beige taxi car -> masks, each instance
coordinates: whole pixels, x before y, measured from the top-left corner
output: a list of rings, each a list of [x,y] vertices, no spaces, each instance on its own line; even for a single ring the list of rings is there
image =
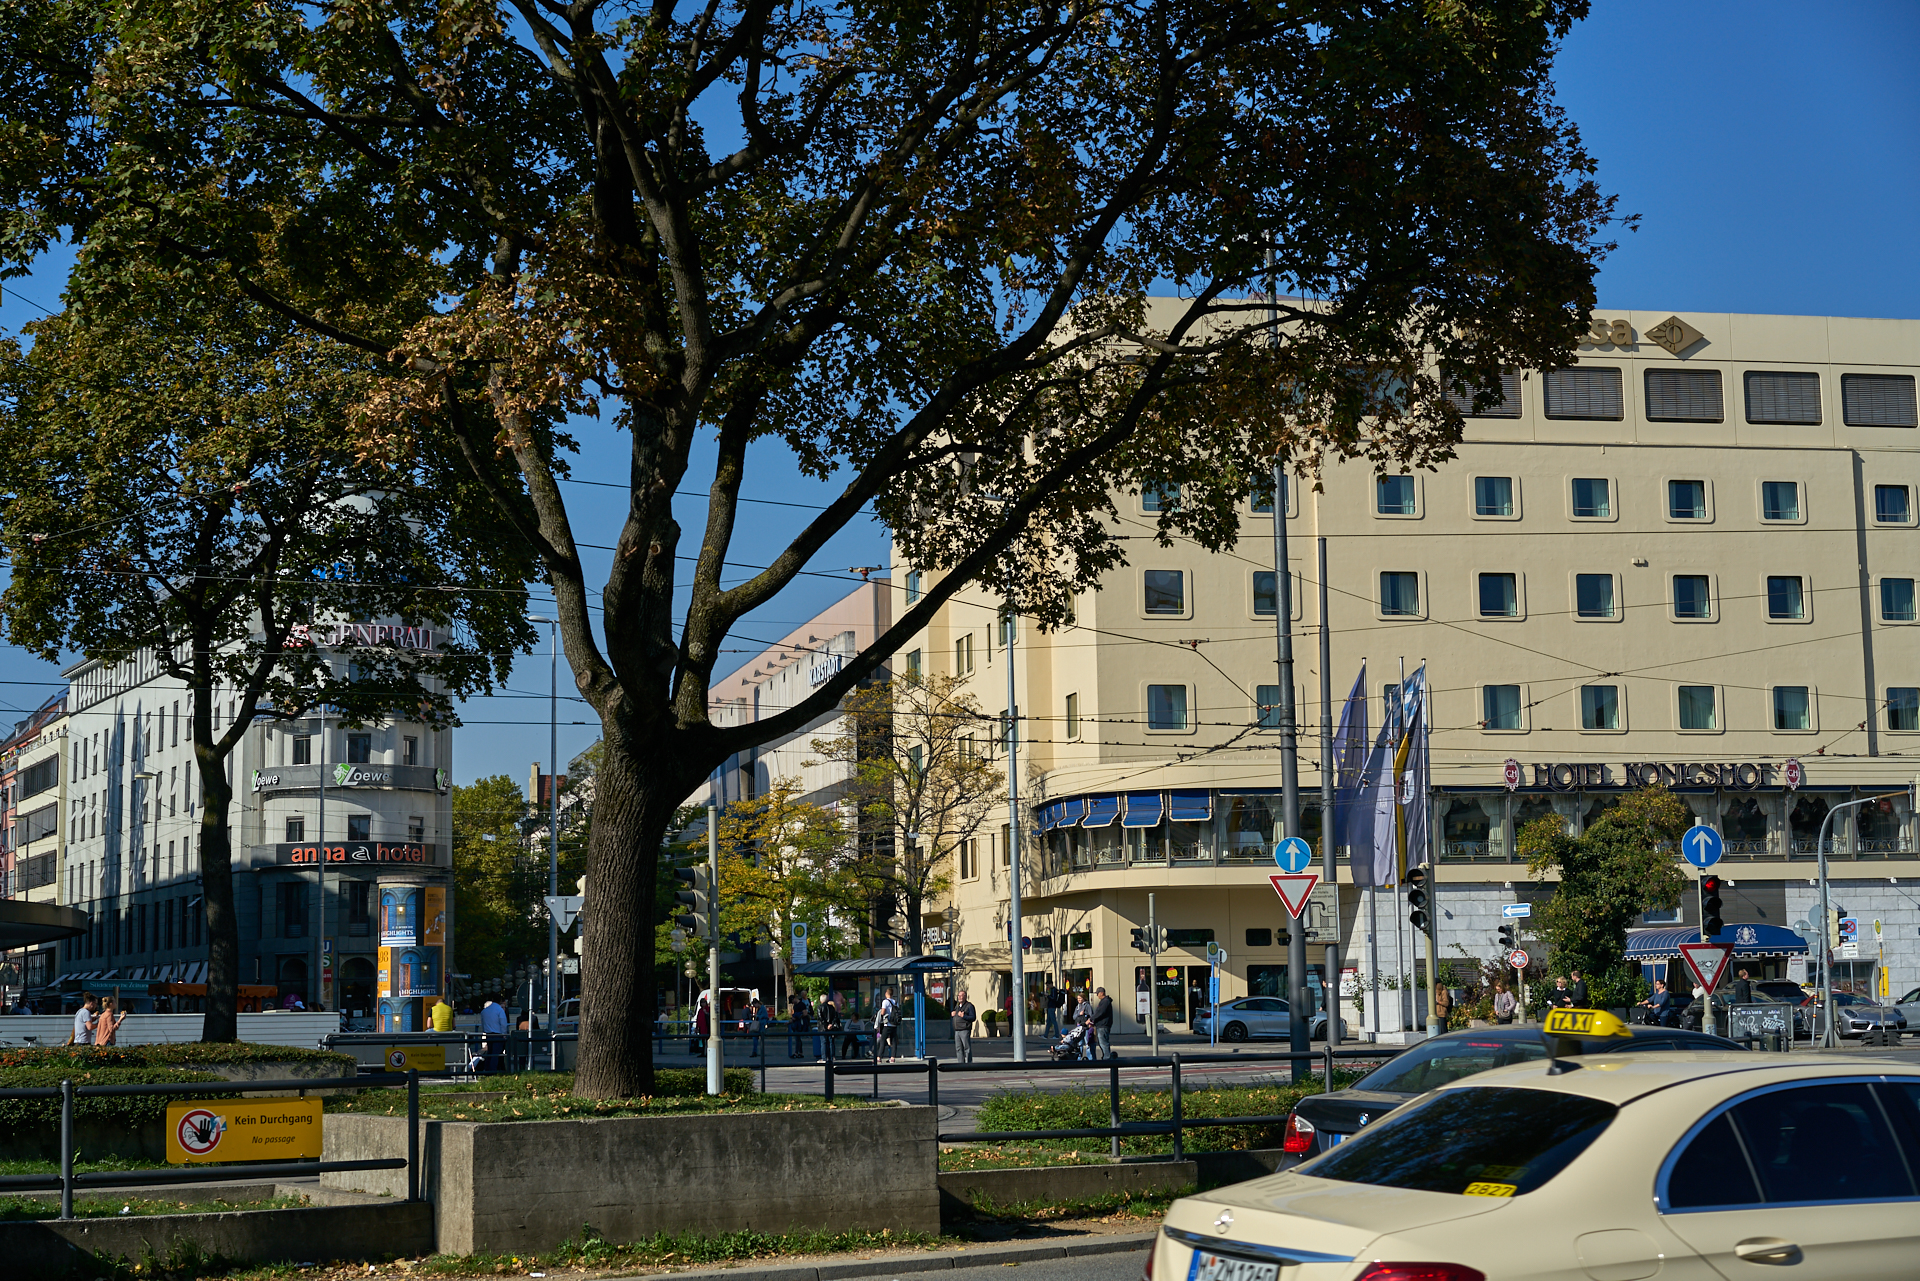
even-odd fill
[[[1284,1173],[1182,1199],[1169,1209],[1147,1265],[1146,1281],[1707,1281],[1920,1278],[1920,1065],[1835,1054],[1606,1054],[1602,1038],[1560,1042],[1562,1057],[1473,1075],[1396,1110],[1341,1145]]]

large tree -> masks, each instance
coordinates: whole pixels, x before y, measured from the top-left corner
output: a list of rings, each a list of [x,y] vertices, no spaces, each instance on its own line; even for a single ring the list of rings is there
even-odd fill
[[[209,951],[206,1041],[235,1040],[239,944],[232,875],[230,756],[256,721],[296,721],[327,707],[346,725],[396,718],[447,724],[455,698],[504,677],[508,653],[531,640],[515,549],[490,538],[491,523],[475,520],[472,483],[425,468],[370,467],[350,449],[347,416],[365,394],[369,361],[245,299],[200,295],[175,275],[138,268],[117,272],[116,288],[89,297],[92,269],[82,265],[63,313],[27,326],[31,346],[0,344],[0,539],[13,571],[0,605],[8,640],[50,659],[75,650],[109,664],[146,651],[157,670],[190,690],[188,726],[199,798],[197,847]],[[437,633],[432,649],[336,642],[328,622],[397,619]]]
[[[1453,393],[1490,397],[1503,370],[1565,364],[1584,325],[1609,212],[1578,137],[1552,101],[1551,59],[1586,0],[960,0],[953,4],[716,0],[690,7],[583,0],[413,0],[407,3],[22,0],[0,11],[0,270],[66,235],[104,263],[177,262],[383,364],[391,378],[364,406],[359,440],[377,458],[462,457],[553,588],[572,670],[604,733],[591,856],[595,910],[640,925],[654,902],[658,847],[678,804],[732,753],[807,727],[860,683],[967,583],[992,583],[1041,627],[1069,618],[1073,594],[1125,560],[1111,529],[1115,493],[1178,481],[1184,500],[1160,525],[1214,547],[1235,537],[1237,504],[1276,461],[1310,474],[1327,455],[1415,465],[1446,458],[1460,433]],[[795,706],[747,724],[715,725],[708,696],[729,629],[803,573],[832,536],[875,510],[929,586],[872,644]],[[649,1088],[652,957],[643,929],[602,930],[585,957],[580,1092],[622,1096]],[[612,539],[577,529],[564,490],[570,413],[626,433],[630,503]],[[735,520],[750,475],[791,461],[839,493],[781,547],[735,549]],[[673,502],[684,489],[706,497],[702,526],[687,538]],[[597,599],[581,555],[588,540],[614,547]],[[728,586],[730,563],[766,566]]]

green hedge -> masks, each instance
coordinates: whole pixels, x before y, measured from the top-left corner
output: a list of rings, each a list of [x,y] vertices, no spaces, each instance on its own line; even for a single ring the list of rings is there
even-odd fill
[[[707,1077],[705,1068],[656,1068],[654,1097],[685,1097],[705,1095]],[[754,1071],[746,1068],[725,1068],[722,1073],[723,1094],[742,1095],[757,1093]]]
[[[0,1069],[17,1067],[134,1068],[248,1064],[261,1062],[330,1063],[351,1071],[356,1061],[351,1055],[315,1049],[251,1043],[174,1042],[158,1044],[100,1047],[0,1047]]]
[[[1104,1127],[1110,1123],[1110,1101],[1106,1089],[1074,1089],[1054,1092],[1030,1090],[998,1092],[981,1103],[974,1128],[983,1132]],[[1231,1086],[1182,1090],[1182,1113],[1185,1118],[1261,1115],[1285,1116],[1304,1095],[1321,1092],[1317,1082],[1306,1086]],[[1190,1151],[1207,1151],[1279,1147],[1285,1123],[1266,1125],[1207,1127],[1184,1130],[1183,1145]],[[1120,1113],[1123,1121],[1172,1120],[1171,1090],[1122,1090]],[[1171,1150],[1171,1136],[1136,1136],[1122,1140],[1122,1153],[1146,1154]],[[1104,1139],[1048,1140],[1049,1145],[1080,1148],[1107,1143]]]
[[[162,1068],[106,1068],[80,1071],[66,1066],[0,1068],[0,1089],[57,1087],[63,1079],[71,1079],[76,1086],[95,1085],[166,1084],[189,1082],[228,1083],[217,1077]],[[146,1125],[164,1125],[167,1104],[183,1100],[182,1095],[76,1096],[74,1110],[76,1122],[103,1122],[133,1130]],[[60,1101],[57,1097],[0,1100],[0,1132],[21,1132],[59,1125]]]

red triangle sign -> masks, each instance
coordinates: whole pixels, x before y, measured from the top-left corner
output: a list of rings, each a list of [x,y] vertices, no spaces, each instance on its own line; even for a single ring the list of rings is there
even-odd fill
[[[1706,942],[1692,942],[1678,945],[1684,960],[1702,988],[1709,994],[1713,993],[1728,970],[1732,951],[1732,945]]]
[[[1298,919],[1319,879],[1317,872],[1300,874],[1269,874],[1268,878],[1291,918]]]

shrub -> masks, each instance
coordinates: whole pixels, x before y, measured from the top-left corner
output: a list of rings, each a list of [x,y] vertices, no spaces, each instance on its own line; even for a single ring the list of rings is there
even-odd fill
[[[1004,1091],[988,1096],[978,1111],[975,1128],[983,1132],[1104,1127],[1110,1123],[1109,1096],[1105,1089],[1081,1088],[1060,1091]],[[1182,1090],[1183,1117],[1284,1116],[1302,1096],[1321,1091],[1318,1082],[1308,1085],[1237,1086]],[[1280,1146],[1284,1121],[1246,1126],[1205,1127],[1184,1131],[1183,1145],[1189,1150],[1208,1151]],[[1171,1090],[1122,1090],[1120,1113],[1123,1121],[1172,1120]],[[1170,1135],[1123,1137],[1121,1151],[1139,1154],[1170,1150]],[[1098,1138],[1051,1141],[1080,1147],[1107,1142]]]
[[[692,1097],[706,1094],[706,1068],[660,1068],[655,1071],[654,1097]],[[725,1068],[722,1079],[723,1093],[730,1095],[749,1095],[757,1092],[753,1070],[746,1068]]]
[[[158,1044],[97,1047],[72,1046],[56,1047],[0,1047],[0,1068],[31,1067],[58,1067],[72,1069],[190,1067],[202,1065],[232,1065],[264,1062],[333,1063],[351,1072],[356,1060],[350,1055],[315,1049],[248,1043],[175,1042]]]
[[[0,1067],[0,1089],[57,1087],[63,1079],[71,1079],[76,1087],[91,1085],[165,1084],[187,1082],[230,1084],[215,1076],[150,1067],[78,1069],[68,1066]],[[130,1130],[164,1123],[168,1103],[183,1101],[180,1095],[94,1096],[76,1095],[74,1106],[75,1121],[107,1123]],[[58,1097],[0,1100],[0,1132],[13,1133],[59,1126],[60,1102]]]

